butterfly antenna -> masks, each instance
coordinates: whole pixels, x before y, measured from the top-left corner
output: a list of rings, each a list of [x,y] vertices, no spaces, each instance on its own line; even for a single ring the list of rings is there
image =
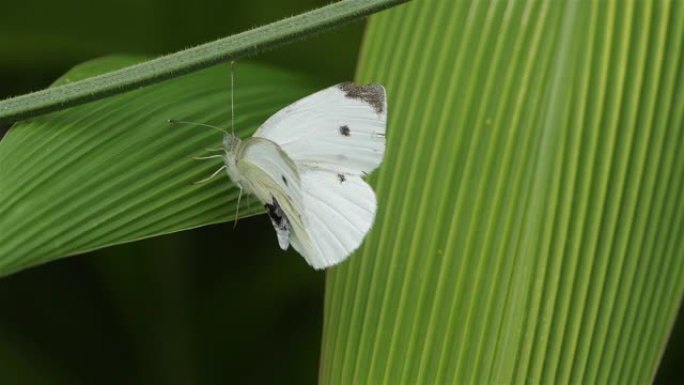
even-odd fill
[[[234,119],[234,73],[235,61],[231,61],[231,125],[232,135],[235,136]]]
[[[225,134],[228,133],[223,129],[217,126],[209,125],[209,124],[193,122],[188,121],[184,121],[172,119],[168,119],[169,124],[188,125],[193,125],[211,128],[219,131]]]
[[[236,211],[234,223],[234,228],[236,228],[238,219],[239,209],[240,205],[241,197],[243,190],[241,187],[239,190],[238,200],[236,208]]]

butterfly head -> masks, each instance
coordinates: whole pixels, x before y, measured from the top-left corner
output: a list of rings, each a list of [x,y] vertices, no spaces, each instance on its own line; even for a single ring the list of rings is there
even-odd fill
[[[241,141],[240,138],[230,133],[226,133],[223,139],[223,143],[224,149],[227,154],[234,153],[236,150]]]

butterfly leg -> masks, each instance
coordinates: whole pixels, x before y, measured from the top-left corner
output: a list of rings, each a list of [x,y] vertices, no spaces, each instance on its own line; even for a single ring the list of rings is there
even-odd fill
[[[224,154],[214,154],[216,155],[202,156],[196,156],[192,158],[195,160],[205,160],[209,159],[222,158]],[[221,151],[222,153],[224,150],[224,148],[205,148],[205,152],[212,153]]]
[[[194,160],[203,160],[219,158],[223,158],[223,155],[209,155],[211,156],[193,157]]]
[[[195,185],[205,183],[209,181],[219,174],[222,171],[227,167],[224,165],[218,169],[212,174],[208,177],[199,181],[192,183],[195,184]]]

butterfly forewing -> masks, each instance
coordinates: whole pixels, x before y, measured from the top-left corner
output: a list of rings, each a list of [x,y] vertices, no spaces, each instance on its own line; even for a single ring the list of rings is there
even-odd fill
[[[384,88],[378,84],[359,86],[349,83],[343,83],[325,89],[306,97],[279,111],[265,122],[253,136],[266,138],[277,143],[299,167],[325,169],[352,175],[360,175],[368,173],[378,167],[384,155],[387,108]]]

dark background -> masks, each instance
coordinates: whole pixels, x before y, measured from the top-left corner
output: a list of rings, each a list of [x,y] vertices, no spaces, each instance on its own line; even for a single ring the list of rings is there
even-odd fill
[[[324,273],[314,271],[294,252],[281,253],[267,217],[261,216],[241,220],[234,230],[232,224],[217,225],[114,247],[52,263],[0,279],[0,384],[197,384],[244,383],[311,384],[316,382],[322,321]],[[235,2],[216,0],[125,0],[107,3],[84,0],[4,0],[0,14],[0,99],[43,88],[75,64],[106,54],[164,54],[226,36],[328,3],[323,0],[255,0]],[[359,22],[252,58],[316,75],[331,83],[352,79],[364,24]],[[684,328],[680,316],[656,382],[663,383],[682,381],[680,367],[684,356]]]

